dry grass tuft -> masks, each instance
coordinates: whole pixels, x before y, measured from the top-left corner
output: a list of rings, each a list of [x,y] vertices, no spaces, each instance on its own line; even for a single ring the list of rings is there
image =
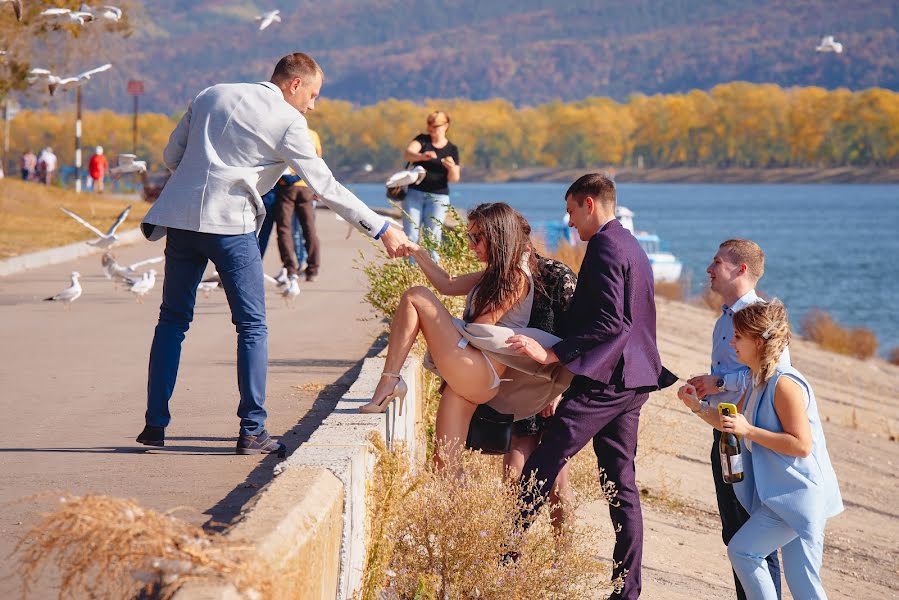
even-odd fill
[[[516,487],[503,483],[496,462],[473,452],[463,453],[464,479],[457,479],[447,470],[440,472],[424,468],[413,474],[403,451],[388,451],[377,435],[371,440],[378,456],[374,480],[370,489],[372,508],[368,560],[362,594],[363,600],[378,599],[388,589],[388,597],[407,598],[561,599],[590,598],[612,591],[608,567],[593,554],[596,532],[575,528],[563,534],[564,543],[556,540],[545,509],[527,532],[520,536],[513,533],[513,526],[522,509]],[[501,557],[512,547],[521,555],[515,564],[504,565]],[[597,488],[594,463],[592,488]]]
[[[802,321],[801,327],[805,336],[826,350],[855,357],[863,360],[873,357],[877,350],[877,338],[871,330],[864,328],[850,328],[839,325],[830,315],[819,309],[814,309],[808,313]]]
[[[688,296],[688,292],[687,281],[684,279],[674,282],[656,282],[654,287],[655,289],[655,297],[661,297],[675,301],[685,301]]]
[[[887,361],[894,365],[899,365],[899,347],[895,347],[890,350],[887,356]]]
[[[93,233],[58,209],[62,204],[77,213],[104,231],[113,223],[115,218],[129,203],[89,193],[79,194],[53,186],[49,186],[8,178],[0,180],[0,213],[3,217],[0,221],[0,259],[80,241],[93,239]],[[135,200],[132,210],[120,231],[125,231],[137,226],[151,205]]]
[[[170,515],[143,508],[133,501],[97,495],[77,496],[68,495],[61,498],[59,509],[47,514],[29,530],[15,548],[25,598],[31,585],[45,568],[53,564],[61,574],[60,598],[130,598],[142,593],[163,599],[171,598],[181,587],[190,582],[231,583],[250,598],[272,598],[273,577],[261,564],[245,557],[252,556],[251,546],[234,542]]]

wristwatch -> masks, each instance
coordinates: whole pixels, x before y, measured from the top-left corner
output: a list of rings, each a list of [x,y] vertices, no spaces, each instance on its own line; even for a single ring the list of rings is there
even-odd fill
[[[717,392],[720,393],[726,391],[725,388],[725,382],[724,378],[720,377],[718,377],[715,384],[717,388]]]

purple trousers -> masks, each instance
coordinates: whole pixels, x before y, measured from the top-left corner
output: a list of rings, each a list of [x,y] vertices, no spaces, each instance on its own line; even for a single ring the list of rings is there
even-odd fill
[[[547,425],[540,443],[523,467],[522,484],[533,471],[540,484],[538,490],[523,499],[534,508],[523,516],[526,522],[546,499],[558,474],[568,459],[574,456],[592,439],[599,467],[603,469],[608,480],[615,483],[617,493],[609,509],[612,525],[618,531],[613,553],[613,579],[626,572],[623,591],[609,598],[634,600],[639,597],[642,585],[641,578],[643,527],[640,499],[635,476],[635,459],[640,411],[649,394],[634,390],[621,390],[581,377],[576,377],[565,394],[554,416]]]

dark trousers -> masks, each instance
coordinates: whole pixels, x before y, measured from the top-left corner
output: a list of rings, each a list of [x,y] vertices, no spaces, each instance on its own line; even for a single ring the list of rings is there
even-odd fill
[[[711,462],[719,512],[722,525],[722,538],[726,547],[737,532],[748,520],[750,516],[739,501],[735,494],[733,485],[725,483],[723,480],[719,449],[719,441],[722,433],[716,429],[713,436],[713,445],[711,453]],[[765,558],[776,589],[778,600],[781,598],[781,569],[776,550]],[[742,586],[735,572],[734,573],[735,588],[738,600],[746,600],[746,596]]]
[[[299,264],[294,247],[292,231],[292,218],[295,213],[302,229],[304,243],[307,254],[306,276],[314,276],[318,274],[320,263],[320,246],[315,225],[314,202],[315,194],[309,187],[293,186],[279,186],[277,194],[278,198],[275,213],[275,217],[279,251],[283,265],[288,271],[288,275],[297,275],[299,271]]]
[[[174,391],[180,361],[181,347],[194,315],[197,289],[208,262],[212,261],[221,278],[237,333],[237,379],[240,398],[237,414],[240,418],[240,435],[256,435],[264,430],[267,413],[265,408],[266,378],[268,356],[265,293],[261,259],[256,234],[226,235],[204,233],[168,228],[165,252],[165,274],[160,312],[150,352],[148,375],[146,425],[167,428],[171,419],[169,403]]]
[[[525,496],[524,501],[535,508],[522,516],[527,519],[542,505],[553,486],[559,472],[568,460],[584,447],[591,438],[599,466],[610,481],[615,482],[617,493],[614,502],[609,505],[610,517],[614,528],[618,531],[613,552],[613,579],[626,572],[623,590],[611,598],[634,599],[639,597],[642,585],[641,578],[643,527],[639,493],[635,476],[635,459],[640,411],[649,394],[632,390],[621,390],[581,377],[576,377],[565,394],[554,416],[547,425],[540,444],[527,461],[522,472],[522,484],[526,483],[534,471],[540,484],[536,492]]]
[[[276,204],[276,197],[275,190],[272,189],[261,197],[264,206],[266,210],[266,215],[258,235],[258,241],[261,257],[264,257],[268,244],[270,236],[274,223],[274,216]]]

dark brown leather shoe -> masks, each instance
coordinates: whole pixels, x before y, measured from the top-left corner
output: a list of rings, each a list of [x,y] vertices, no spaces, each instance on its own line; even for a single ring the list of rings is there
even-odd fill
[[[243,455],[266,454],[276,453],[280,458],[286,457],[286,448],[283,443],[278,442],[271,438],[266,430],[265,430],[254,436],[244,435],[240,435],[237,442],[236,450],[236,454]]]

